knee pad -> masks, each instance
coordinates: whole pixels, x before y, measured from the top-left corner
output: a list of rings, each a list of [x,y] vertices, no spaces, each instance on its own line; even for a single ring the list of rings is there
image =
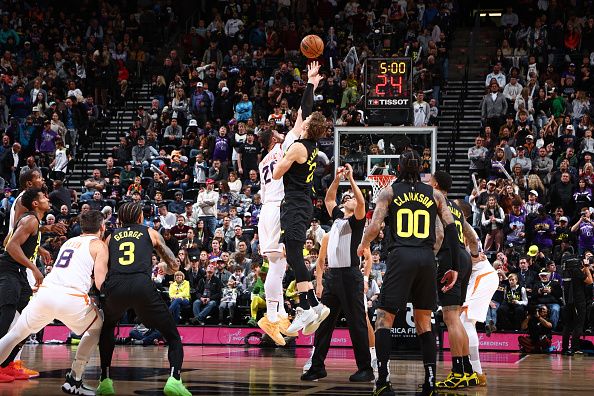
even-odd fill
[[[297,283],[303,282],[307,282],[311,280],[309,272],[306,267],[303,256],[303,243],[298,241],[288,240],[290,241],[285,241],[286,254],[287,260],[293,269],[295,274],[295,278]]]

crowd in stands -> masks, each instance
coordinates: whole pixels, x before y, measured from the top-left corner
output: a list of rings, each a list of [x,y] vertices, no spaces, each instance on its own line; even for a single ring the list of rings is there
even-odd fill
[[[554,330],[559,330],[560,309],[564,304],[561,275],[564,253],[581,255],[585,265],[593,269],[591,256],[594,251],[594,171],[594,145],[592,120],[594,83],[590,76],[594,67],[594,10],[582,2],[571,12],[565,12],[561,2],[530,1],[518,8],[507,7],[501,18],[499,26],[498,48],[491,63],[492,70],[485,78],[485,95],[481,101],[482,130],[468,150],[471,171],[475,176],[475,183],[469,183],[467,199],[473,207],[473,225],[480,233],[485,249],[491,253],[501,281],[500,287],[491,304],[488,327],[519,330],[527,314],[534,306],[545,306]],[[591,286],[587,288],[589,314],[585,327],[591,331],[594,325],[594,309]]]
[[[258,192],[261,181],[256,167],[265,153],[258,141],[259,132],[272,127],[285,134],[294,124],[307,78],[307,61],[298,50],[303,35],[318,34],[326,46],[320,60],[324,77],[315,94],[314,108],[327,115],[328,133],[321,141],[316,177],[315,213],[303,252],[308,268],[315,269],[319,242],[331,223],[323,203],[326,185],[320,181],[333,172],[333,125],[365,125],[360,99],[363,91],[361,67],[366,57],[392,55],[413,57],[413,87],[416,94],[414,126],[436,123],[440,91],[447,77],[448,54],[455,17],[453,2],[376,1],[359,4],[355,1],[233,1],[223,2],[200,2],[194,23],[169,46],[151,50],[146,44],[146,21],[157,20],[167,27],[181,18],[175,10],[158,4],[134,10],[104,2],[94,11],[84,9],[73,19],[52,10],[22,9],[7,17],[20,42],[13,50],[19,54],[28,38],[32,49],[41,55],[33,59],[52,58],[43,69],[33,68],[22,92],[32,92],[38,82],[48,95],[48,108],[58,109],[58,120],[51,119],[50,129],[62,119],[62,152],[72,156],[77,148],[72,139],[84,139],[80,131],[90,129],[87,125],[90,105],[109,109],[130,97],[128,79],[141,78],[151,83],[151,105],[134,107],[134,123],[128,130],[120,130],[119,144],[105,152],[104,164],[87,176],[82,189],[62,183],[62,176],[50,165],[59,156],[32,151],[28,166],[43,169],[54,210],[45,221],[62,221],[70,225],[67,236],[44,235],[43,245],[55,255],[64,239],[81,233],[76,218],[80,212],[92,209],[102,210],[111,228],[116,226],[118,204],[131,200],[143,203],[145,225],[159,230],[180,261],[180,271],[172,276],[162,273],[158,257],[154,255],[154,280],[179,323],[204,324],[253,324],[265,306],[263,284],[267,270],[267,260],[259,254],[257,225],[262,204]],[[373,312],[385,267],[383,232],[373,244],[373,268],[368,297]],[[284,281],[287,309],[291,309],[299,300],[290,268]],[[24,100],[20,107],[7,109],[13,123],[33,112],[33,102]],[[362,155],[390,153],[390,145],[358,146]],[[4,178],[13,189],[19,181],[7,154]],[[7,132],[4,144],[8,152],[19,139]],[[33,15],[39,14],[36,25],[24,22]],[[12,191],[7,191],[5,211],[9,210]],[[52,263],[45,263],[48,272]]]

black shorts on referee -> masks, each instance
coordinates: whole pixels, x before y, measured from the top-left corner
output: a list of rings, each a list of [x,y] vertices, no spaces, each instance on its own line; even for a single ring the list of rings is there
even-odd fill
[[[470,255],[465,249],[458,249],[458,262],[459,268],[457,280],[452,288],[445,293],[441,291],[442,286],[441,280],[446,272],[452,268],[451,257],[449,251],[441,251],[437,253],[438,264],[436,282],[437,282],[438,296],[439,303],[442,307],[447,306],[463,305],[466,298],[466,293],[472,268],[472,264]]]
[[[406,309],[406,305],[410,301],[415,309],[428,310],[434,311],[437,306],[437,293],[435,280],[436,274],[435,256],[431,248],[425,247],[396,247],[388,254],[387,267],[383,280],[379,301],[379,307],[387,312],[396,313]]]

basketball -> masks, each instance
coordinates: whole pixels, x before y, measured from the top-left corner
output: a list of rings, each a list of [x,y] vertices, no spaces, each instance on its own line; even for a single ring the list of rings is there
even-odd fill
[[[308,35],[303,38],[301,42],[300,47],[302,54],[306,57],[310,59],[314,59],[319,57],[323,53],[324,47],[323,41],[319,36],[315,35]]]

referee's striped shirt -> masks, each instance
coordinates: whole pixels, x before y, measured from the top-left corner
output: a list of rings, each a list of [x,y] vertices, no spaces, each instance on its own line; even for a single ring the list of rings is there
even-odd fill
[[[357,248],[362,239],[365,222],[365,218],[357,220],[354,214],[347,218],[344,218],[344,214],[342,210],[337,207],[333,209],[332,215],[334,222],[329,233],[329,237],[327,250],[328,268],[347,268],[352,266],[359,267],[360,260],[357,254]]]

